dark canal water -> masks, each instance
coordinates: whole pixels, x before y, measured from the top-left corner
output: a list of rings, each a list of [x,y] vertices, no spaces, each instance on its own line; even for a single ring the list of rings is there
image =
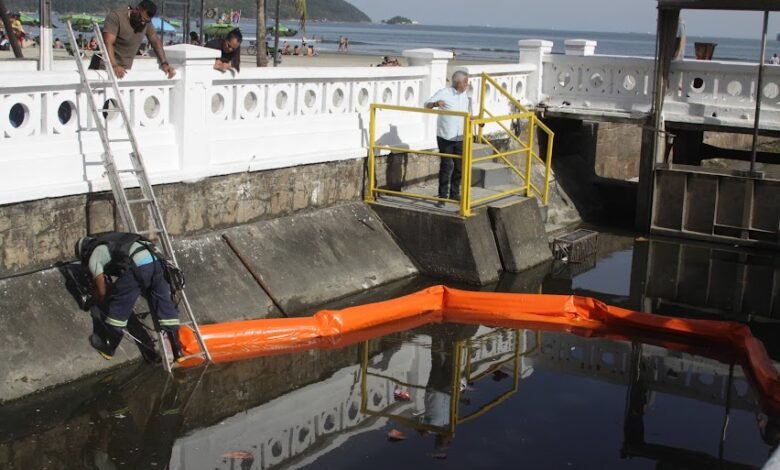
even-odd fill
[[[188,371],[172,380],[160,368],[134,365],[0,407],[0,469],[205,469],[329,468],[333,469],[466,468],[761,468],[780,437],[777,417],[764,415],[741,367],[712,360],[706,347],[696,355],[627,340],[608,340],[558,332],[457,325],[429,325],[337,350],[301,352]],[[780,305],[780,259],[775,255],[601,233],[597,255],[581,263],[546,265],[520,275],[507,276],[483,290],[579,294],[597,297],[614,305],[672,315],[739,320],[750,324],[755,334],[763,339],[775,361],[780,360],[777,345]],[[329,305],[335,307],[393,297],[437,282],[429,279],[413,279]]]

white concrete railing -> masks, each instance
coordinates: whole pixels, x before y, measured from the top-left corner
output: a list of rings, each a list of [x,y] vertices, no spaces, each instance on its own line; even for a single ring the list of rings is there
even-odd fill
[[[605,56],[595,55],[596,41],[567,40],[565,56],[549,54],[552,44],[546,41],[520,40],[521,62],[530,63],[541,62],[541,84],[537,102],[541,107],[559,112],[581,115],[637,118],[650,111],[655,77],[654,59],[643,57]],[[752,127],[754,117],[758,66],[754,63],[688,60],[672,61],[669,88],[664,107],[665,121],[743,128]],[[780,67],[768,65],[765,69],[760,127],[764,129],[780,130]]]
[[[182,45],[168,48],[168,59],[179,72],[173,80],[165,79],[153,59],[139,60],[121,86],[153,183],[179,182],[226,174],[365,157],[367,144],[368,108],[371,103],[419,106],[438,89],[446,85],[450,52],[426,49],[404,51],[411,66],[398,68],[345,67],[274,68],[245,68],[238,76],[213,71],[214,50]],[[95,130],[77,131],[92,124],[73,62],[57,61],[52,72],[33,72],[34,61],[0,61],[0,204],[109,189],[100,162],[102,148]],[[642,118],[651,108],[655,62],[650,58],[594,55],[595,41],[567,40],[565,55],[551,55],[552,42],[540,40],[520,40],[519,63],[460,67],[471,76],[472,110],[479,108],[480,72],[487,72],[523,103],[579,118]],[[685,60],[672,63],[671,86],[664,113],[666,121],[751,128],[756,90],[756,64]],[[378,117],[377,137],[386,144],[419,149],[435,148],[435,116],[383,111]],[[780,67],[768,65],[763,93],[761,128],[780,130]],[[489,87],[485,105],[496,115],[512,111],[508,101]],[[130,145],[115,147],[121,165]],[[110,128],[120,127],[117,119]]]
[[[542,77],[542,104],[551,108],[570,108],[586,110],[594,110],[607,114],[616,112],[632,114],[649,112],[652,100],[654,65],[654,59],[632,57],[548,55],[544,58]]]
[[[714,61],[680,61],[673,63],[670,79],[670,90],[665,103],[666,114],[674,117],[675,121],[746,127],[753,127],[757,86],[758,64]],[[764,70],[761,107],[761,128],[780,129],[780,66],[767,65]]]
[[[232,173],[364,157],[367,148],[368,106],[373,102],[419,107],[435,87],[446,83],[446,60],[439,60],[440,51],[416,50],[408,52],[413,66],[400,68],[334,67],[267,69],[246,68],[236,76],[212,70],[217,51],[185,45],[167,48],[168,59],[178,72],[173,80],[166,79],[151,61],[144,61],[119,83],[153,183],[177,182]],[[96,130],[77,131],[93,123],[73,63],[71,69],[48,72],[5,72],[0,75],[0,204],[109,189],[100,161],[102,149]],[[420,115],[388,116],[380,125],[380,132],[390,130],[411,148],[435,147],[435,129]],[[118,144],[113,148],[121,166],[131,146]],[[99,102],[103,103],[112,97],[109,91]],[[117,117],[109,129],[120,127]]]

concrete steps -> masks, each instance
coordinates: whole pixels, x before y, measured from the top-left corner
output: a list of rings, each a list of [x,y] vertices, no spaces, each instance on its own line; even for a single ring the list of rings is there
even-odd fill
[[[482,161],[472,165],[472,187],[477,187],[496,190],[495,187],[505,185],[510,185],[516,180],[512,169],[502,163],[494,161]],[[482,144],[473,144],[472,149],[472,158],[479,158],[494,154],[492,150],[488,145]]]

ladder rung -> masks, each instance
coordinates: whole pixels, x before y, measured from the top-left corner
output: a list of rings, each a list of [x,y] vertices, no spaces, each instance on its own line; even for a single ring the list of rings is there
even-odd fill
[[[92,87],[108,87],[113,85],[113,82],[109,80],[97,80],[89,81],[88,79],[87,84]]]
[[[127,201],[129,203],[127,204],[132,204],[147,203],[152,202],[152,200],[147,198],[143,198],[139,199],[131,199]]]
[[[115,139],[109,139],[109,142],[129,142],[132,140],[129,138],[119,138]]]
[[[122,110],[119,108],[102,108],[98,111],[100,112],[105,113],[121,113]]]
[[[124,169],[122,170],[117,170],[116,172],[120,174],[129,173],[133,174],[138,173],[138,170],[132,169]]]

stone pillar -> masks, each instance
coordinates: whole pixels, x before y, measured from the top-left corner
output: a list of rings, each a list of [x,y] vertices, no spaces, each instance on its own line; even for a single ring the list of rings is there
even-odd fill
[[[597,44],[597,41],[582,39],[571,39],[565,41],[565,55],[582,56],[590,56],[594,55]]]
[[[553,42],[545,40],[529,39],[527,40],[518,40],[519,52],[519,63],[524,64],[530,64],[536,66],[536,71],[529,75],[527,82],[527,97],[530,102],[536,104],[542,100],[543,66],[543,60],[545,55],[550,54],[553,46]]]
[[[209,90],[211,88],[214,62],[220,55],[219,51],[187,44],[181,44],[166,48],[166,55],[170,64],[176,69],[178,79],[171,94],[171,119],[176,131],[176,137],[179,150],[179,166],[184,173],[194,175],[205,174],[210,163],[211,131],[207,121],[211,106]]]
[[[410,66],[420,66],[427,67],[429,71],[428,79],[423,82],[421,89],[421,93],[419,105],[423,106],[424,102],[438,90],[445,87],[448,81],[447,70],[449,60],[453,58],[453,52],[428,48],[404,50],[402,55],[407,58]],[[436,116],[432,115],[426,115],[424,119],[426,131],[426,139],[432,142],[436,142]]]

